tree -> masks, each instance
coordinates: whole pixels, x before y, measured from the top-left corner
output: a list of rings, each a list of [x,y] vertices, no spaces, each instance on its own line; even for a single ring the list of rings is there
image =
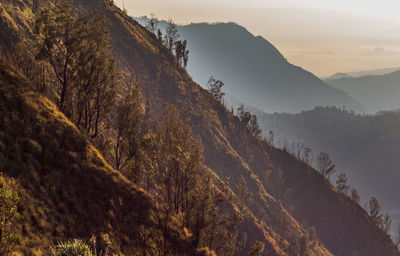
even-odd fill
[[[303,150],[303,161],[308,164],[311,164],[312,162],[312,157],[313,159],[312,152],[311,148],[307,147],[306,146]]]
[[[145,26],[148,31],[154,34],[158,31],[158,24],[159,22],[157,17],[152,13],[150,14],[150,18],[146,24],[146,26]]]
[[[17,237],[14,224],[15,224],[17,211],[17,206],[19,201],[19,197],[16,189],[16,185],[14,180],[7,181],[2,177],[0,172],[0,254],[5,256],[12,255]]]
[[[275,135],[273,131],[271,131],[273,130],[269,131],[268,136],[268,140],[267,140],[270,145],[274,146]]]
[[[390,217],[386,212],[384,215],[383,215],[381,228],[387,233],[391,232],[390,231],[391,226],[392,222],[391,218]]]
[[[35,27],[35,34],[37,39],[39,51],[37,59],[47,59],[51,66],[58,85],[57,92],[59,97],[57,105],[60,110],[64,112],[66,103],[69,99],[72,85],[72,80],[78,68],[77,62],[79,50],[83,47],[84,28],[83,20],[78,17],[72,10],[72,5],[64,1],[56,6],[54,12],[49,8],[42,10],[40,17],[36,20]]]
[[[355,202],[359,204],[360,202],[360,197],[356,189],[352,188],[354,189],[351,189],[351,199]]]
[[[43,10],[40,17],[35,22],[35,33],[37,40],[37,47],[39,51],[37,59],[44,61],[51,67],[51,78],[57,86],[53,89],[58,108],[77,125],[80,130],[92,138],[96,137],[104,127],[104,123],[108,117],[119,81],[119,76],[116,66],[116,62],[111,48],[109,31],[106,29],[105,18],[95,13],[79,18],[69,3],[65,1],[56,6],[54,11],[48,8]]]
[[[213,76],[211,76],[207,83],[208,90],[215,100],[219,101],[221,102],[225,94],[222,90],[223,85],[224,87],[224,82],[220,80],[215,79]]]
[[[256,241],[251,247],[248,253],[248,256],[261,256],[264,250],[264,246],[265,246],[263,242],[257,241]]]
[[[369,214],[375,224],[379,227],[381,227],[383,222],[382,218],[383,216],[380,211],[381,211],[381,207],[378,201],[375,197],[371,197],[370,201],[369,202]]]
[[[242,104],[238,107],[237,112],[237,114],[239,119],[243,124],[247,126],[249,123],[251,119],[251,115],[252,116],[250,112],[246,110],[245,106]]]
[[[172,53],[173,51],[175,46],[175,42],[177,42],[180,37],[177,26],[171,19],[169,21],[168,19],[168,24],[165,32],[166,32],[165,36],[164,37],[164,44]]]
[[[175,42],[175,56],[179,64],[185,68],[187,67],[189,56],[189,50],[187,50],[187,41],[185,40],[180,40]]]
[[[115,169],[122,170],[129,165],[130,172],[128,176],[134,177],[139,175],[141,148],[143,132],[142,129],[144,116],[145,112],[139,89],[134,85],[132,85],[126,94],[117,105],[116,115],[113,122],[114,134],[115,139],[114,143]]]
[[[334,173],[336,170],[336,165],[334,164],[333,163],[329,156],[326,152],[322,152],[318,154],[317,159],[317,169],[323,176],[328,178],[329,179],[330,179],[330,175]]]
[[[262,131],[259,126],[258,122],[257,117],[256,115],[251,115],[250,121],[249,124],[249,129],[252,135],[258,138],[261,138]]]
[[[340,193],[345,194],[343,195],[347,196],[350,188],[348,184],[347,183],[348,179],[346,174],[344,173],[342,173],[338,175],[336,182],[336,187]]]

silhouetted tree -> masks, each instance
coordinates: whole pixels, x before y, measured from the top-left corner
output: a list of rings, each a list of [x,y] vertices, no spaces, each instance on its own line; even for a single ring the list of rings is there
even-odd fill
[[[308,164],[312,164],[312,152],[311,148],[307,147],[306,146],[303,150],[303,161]]]
[[[381,207],[378,201],[375,197],[371,197],[370,201],[369,202],[369,214],[375,224],[380,228],[383,222],[382,218],[383,216],[381,213]]]
[[[247,110],[243,104],[242,104],[238,107],[237,112],[237,114],[239,119],[243,124],[247,126],[249,123],[251,119],[252,114],[248,111]]]
[[[391,226],[392,222],[391,218],[390,217],[386,212],[384,215],[383,215],[381,228],[387,233],[391,232],[390,231]]]
[[[189,56],[189,50],[187,50],[187,41],[185,40],[181,41],[181,40],[175,42],[175,56],[179,64],[185,68],[187,67]]]
[[[171,19],[169,21],[168,19],[168,24],[165,32],[164,41],[165,46],[172,52],[173,52],[175,46],[175,42],[177,42],[180,37],[177,26]]]
[[[347,196],[350,188],[348,184],[347,185],[348,180],[347,175],[344,173],[342,173],[338,175],[336,182],[336,187],[340,193],[345,194],[343,195]]]
[[[215,99],[218,101],[222,101],[223,98],[225,94],[222,90],[223,85],[224,87],[224,82],[220,80],[215,79],[213,76],[211,76],[207,83],[208,90],[213,97]]]
[[[148,21],[145,26],[147,30],[154,34],[158,31],[158,24],[159,22],[157,17],[152,13],[150,15],[150,19]]]
[[[270,131],[269,131],[267,140],[270,145],[274,146],[275,136],[274,132],[272,130]]]
[[[328,154],[329,153],[323,152],[322,152],[318,154],[317,159],[317,169],[323,176],[328,178],[329,179],[330,179],[330,175],[334,173],[336,169],[336,165],[334,164],[333,163]]]

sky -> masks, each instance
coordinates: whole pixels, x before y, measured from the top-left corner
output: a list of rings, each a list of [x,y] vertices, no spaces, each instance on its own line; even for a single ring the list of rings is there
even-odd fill
[[[338,72],[352,72],[393,67],[400,67],[400,16],[398,12],[400,8],[400,1],[396,0],[246,0],[144,0],[125,0],[125,5],[130,16],[140,16],[154,14],[161,19],[167,19],[171,18],[177,23],[182,25],[194,22],[235,22],[245,27],[253,34],[262,36],[275,45],[290,62],[312,72],[321,77],[326,77]],[[116,0],[117,4],[122,7],[124,0]]]

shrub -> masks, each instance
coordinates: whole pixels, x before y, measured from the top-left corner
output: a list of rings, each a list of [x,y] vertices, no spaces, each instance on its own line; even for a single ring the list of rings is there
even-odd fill
[[[75,240],[67,242],[62,242],[56,247],[56,251],[51,255],[55,256],[95,256],[90,247],[84,242],[80,240],[75,239]]]

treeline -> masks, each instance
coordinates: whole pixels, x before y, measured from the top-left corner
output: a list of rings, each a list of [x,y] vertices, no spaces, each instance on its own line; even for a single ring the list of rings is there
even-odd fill
[[[106,19],[95,12],[85,16],[78,16],[69,1],[63,1],[51,9],[43,9],[35,22],[32,38],[22,36],[9,59],[31,82],[33,90],[49,98],[102,153],[111,165],[131,181],[150,193],[155,200],[156,208],[152,216],[157,228],[149,230],[131,230],[138,233],[139,240],[132,245],[137,254],[146,255],[174,255],[174,245],[171,241],[172,232],[177,232],[201,254],[208,255],[233,255],[238,249],[237,227],[242,218],[232,207],[232,192],[226,184],[218,180],[204,164],[203,147],[200,140],[194,137],[190,127],[181,120],[181,114],[174,105],[166,105],[160,122],[152,123],[145,119],[145,109],[140,90],[140,81],[132,80],[133,74],[123,74],[119,69],[112,48]],[[124,246],[127,242],[120,231],[125,223],[120,211],[123,207],[124,201],[115,201],[113,217],[109,222],[107,238],[110,242],[102,251],[110,254],[129,253]],[[168,49],[175,52],[178,63],[183,66],[187,66],[188,54],[185,41],[179,41],[176,26],[171,22],[164,37],[163,42]],[[96,247],[89,241],[76,241],[61,243],[53,248],[53,255],[70,255],[63,250],[75,250],[82,251],[83,255],[91,255]],[[0,194],[0,199],[9,200],[9,195]],[[7,227],[0,229],[4,233],[11,225],[7,223]],[[3,245],[4,237],[0,237],[0,245]],[[12,249],[7,253],[1,255],[10,255]]]
[[[374,115],[360,115],[344,108],[340,108],[333,106],[317,107],[312,110],[304,111],[296,114],[288,113],[283,113],[263,114],[259,116],[262,128],[268,130],[272,130],[276,132],[277,137],[300,138],[306,139],[311,137],[323,140],[338,138],[345,138],[358,139],[371,138],[383,136],[388,137],[398,137],[398,131],[400,128],[400,111],[392,111],[380,112]],[[280,141],[280,146],[284,145],[286,141]]]
[[[165,30],[164,35],[159,26],[159,21],[157,17],[152,14],[150,18],[145,27],[149,32],[153,33],[160,42],[172,53],[173,53],[179,65],[186,68],[188,63],[189,57],[189,51],[187,48],[187,39],[180,40],[181,37],[178,30],[177,26],[171,18],[167,22],[167,26]]]

